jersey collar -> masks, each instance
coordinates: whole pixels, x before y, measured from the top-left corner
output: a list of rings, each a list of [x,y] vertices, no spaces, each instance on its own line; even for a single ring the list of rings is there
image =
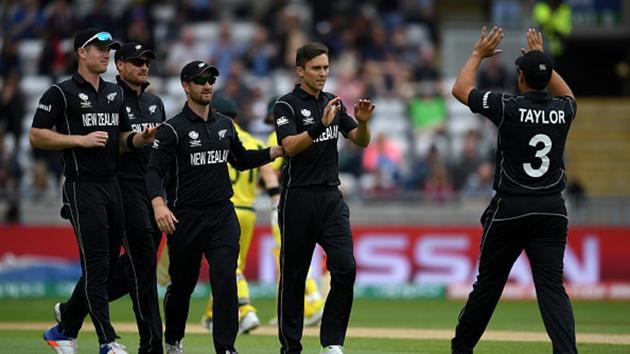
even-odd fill
[[[88,85],[93,88],[93,86],[86,80],[82,77],[78,71],[73,74],[72,78],[75,82],[81,86],[85,86]],[[103,86],[104,80],[99,75],[99,90],[101,90]]]
[[[524,92],[524,96],[536,101],[544,101],[551,100],[552,98],[548,91],[538,90],[532,90]]]
[[[204,122],[205,122],[203,118],[199,116],[193,111],[189,108],[187,102],[184,106],[183,111],[184,114],[190,121],[194,121],[198,119]],[[209,122],[214,119],[215,115],[213,110],[211,108],[208,115],[208,122]]]
[[[117,83],[122,87],[125,94],[132,94],[135,96],[139,96],[136,92],[135,90],[131,89],[127,83],[123,80],[121,79],[120,75],[117,75],[116,78]],[[150,84],[148,81],[141,85],[140,90],[141,88],[140,95],[141,95]]]

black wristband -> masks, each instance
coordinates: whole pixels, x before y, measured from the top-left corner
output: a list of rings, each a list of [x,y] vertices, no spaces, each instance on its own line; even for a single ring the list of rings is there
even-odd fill
[[[315,140],[326,130],[326,126],[320,121],[319,122],[307,130],[308,135],[314,140]]]
[[[280,188],[278,187],[273,187],[266,189],[267,192],[270,197],[272,197],[280,193]]]
[[[128,135],[127,140],[127,145],[130,150],[139,150],[133,143],[133,139],[136,134],[137,134],[136,132],[132,132]]]

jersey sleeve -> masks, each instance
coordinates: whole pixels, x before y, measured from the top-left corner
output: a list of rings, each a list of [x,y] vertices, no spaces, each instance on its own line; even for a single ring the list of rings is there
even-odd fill
[[[274,105],[273,113],[274,119],[274,124],[279,144],[281,145],[284,138],[297,134],[297,130],[295,120],[295,116],[294,111],[291,105],[287,102],[281,99]]]
[[[121,106],[119,112],[119,128],[120,132],[127,132],[132,130],[132,129],[128,113],[126,109],[126,107],[123,100],[120,106]],[[121,97],[124,97],[124,93],[121,86],[120,89]]]
[[[241,171],[261,166],[269,162],[270,162],[270,148],[262,149],[255,148],[250,150],[246,149],[240,139],[237,131],[233,127],[234,131],[234,135],[232,141],[231,140],[230,152],[228,156],[228,162],[235,168]]]
[[[356,120],[347,113],[347,109],[343,103],[341,105],[339,129],[340,128],[342,135],[347,138],[348,133],[359,126]]]
[[[51,86],[43,95],[38,102],[38,106],[33,119],[32,126],[34,128],[41,128],[52,129],[57,123],[61,117],[65,114],[66,104],[61,88],[57,86]]]
[[[158,129],[155,140],[152,146],[152,150],[149,156],[147,171],[145,178],[147,193],[149,200],[162,195],[162,180],[171,164],[175,159],[178,140],[177,134],[173,126],[169,124],[163,124]]]
[[[468,99],[468,106],[473,113],[478,113],[490,119],[494,124],[498,126],[503,118],[503,100],[504,94],[490,91],[481,91],[475,88],[470,93]]]
[[[272,132],[271,132],[267,140],[267,146],[270,147],[274,146],[278,144],[277,137],[275,131],[274,131]],[[283,164],[283,160],[285,160],[281,157],[277,158],[273,161],[271,163],[272,168],[277,171],[281,171],[280,170]]]
[[[575,119],[577,111],[577,105],[576,101],[573,97],[569,96],[562,96],[562,99],[566,100],[568,106],[571,113],[571,121],[573,121]]]

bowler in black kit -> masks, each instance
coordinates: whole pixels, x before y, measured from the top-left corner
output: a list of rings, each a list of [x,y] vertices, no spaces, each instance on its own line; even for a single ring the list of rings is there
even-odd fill
[[[146,179],[147,191],[153,207],[158,228],[168,233],[169,273],[171,281],[164,300],[166,353],[183,353],[183,341],[191,294],[197,282],[203,254],[210,266],[210,282],[214,298],[213,309],[213,334],[214,346],[217,353],[235,353],[234,345],[239,327],[236,275],[240,231],[233,205],[230,200],[233,193],[227,167],[228,162],[237,169],[244,170],[264,165],[284,153],[280,146],[257,150],[246,150],[240,141],[231,119],[209,109],[213,91],[213,85],[219,73],[216,68],[201,61],[193,61],[182,68],[180,80],[188,98],[182,112],[163,123],[159,128],[150,157]],[[168,173],[169,177],[166,187],[167,205],[162,196],[162,179]]]
[[[30,133],[30,141],[34,147],[62,151],[65,180],[63,187],[64,214],[71,220],[77,239],[81,260],[82,274],[71,297],[64,305],[62,314],[58,303],[55,307],[55,313],[59,324],[45,333],[44,338],[56,351],[64,353],[76,353],[76,339],[86,313],[90,313],[101,347],[101,353],[126,353],[123,347],[116,342],[117,336],[110,322],[107,290],[117,265],[121,245],[124,235],[124,219],[121,193],[116,176],[117,172],[119,152],[138,149],[151,142],[157,129],[145,129],[141,134],[132,131],[123,100],[124,93],[120,86],[102,80],[99,76],[107,70],[110,49],[120,49],[120,44],[114,41],[109,33],[93,29],[87,29],[77,34],[73,43],[78,62],[78,70],[70,79],[54,85],[45,92],[39,102]]]
[[[472,353],[487,325],[500,297],[512,266],[523,250],[530,261],[539,307],[545,327],[552,343],[553,353],[576,353],[575,324],[570,301],[563,285],[563,260],[568,228],[567,210],[561,192],[566,188],[566,176],[563,158],[565,143],[570,126],[576,115],[576,102],[572,91],[558,73],[553,70],[553,61],[543,51],[542,35],[533,29],[527,31],[527,49],[522,49],[523,55],[515,61],[518,68],[518,85],[522,95],[514,96],[489,91],[483,92],[474,88],[474,78],[482,59],[501,53],[497,47],[503,37],[503,29],[495,27],[488,33],[484,27],[471,55],[461,70],[453,88],[453,95],[475,113],[479,113],[492,121],[498,128],[498,137],[494,188],[496,193],[481,219],[483,230],[477,279],[466,303],[459,316],[455,334],[451,344],[453,353]]]
[[[323,353],[342,353],[353,300],[353,288],[356,272],[348,208],[339,190],[337,141],[339,133],[361,147],[367,146],[370,140],[368,124],[374,107],[369,100],[361,99],[354,108],[355,119],[348,115],[346,108],[338,97],[323,90],[329,71],[328,49],[320,43],[309,43],[298,49],[296,56],[296,69],[300,82],[293,91],[279,98],[274,107],[274,118],[277,137],[287,155],[281,176],[282,190],[278,213],[281,233],[280,274],[278,301],[279,339],[281,343],[281,353],[302,353],[301,339],[303,328],[305,282],[315,246],[319,243],[327,254],[327,267],[331,275],[331,289],[327,299],[321,324],[320,339]]]

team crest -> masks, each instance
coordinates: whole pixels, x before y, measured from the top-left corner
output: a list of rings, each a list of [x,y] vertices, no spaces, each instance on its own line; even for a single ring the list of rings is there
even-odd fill
[[[227,129],[223,129],[219,131],[218,132],[219,140],[223,139],[224,137],[225,139],[225,135],[227,131]]]
[[[78,94],[78,96],[82,101],[81,103],[80,101],[81,108],[91,108],[91,102],[87,100],[89,99],[88,95],[82,92]]]
[[[311,115],[311,111],[307,109],[303,109],[302,108],[301,113],[304,117],[310,117]]]
[[[114,101],[116,96],[117,96],[117,92],[112,92],[114,93],[111,93],[106,96],[107,98],[107,102],[110,103]]]
[[[140,50],[142,47],[143,46],[139,44],[135,46],[136,51],[137,50]]]
[[[154,114],[156,109],[156,105],[152,105],[148,107],[149,110],[151,114]]]

